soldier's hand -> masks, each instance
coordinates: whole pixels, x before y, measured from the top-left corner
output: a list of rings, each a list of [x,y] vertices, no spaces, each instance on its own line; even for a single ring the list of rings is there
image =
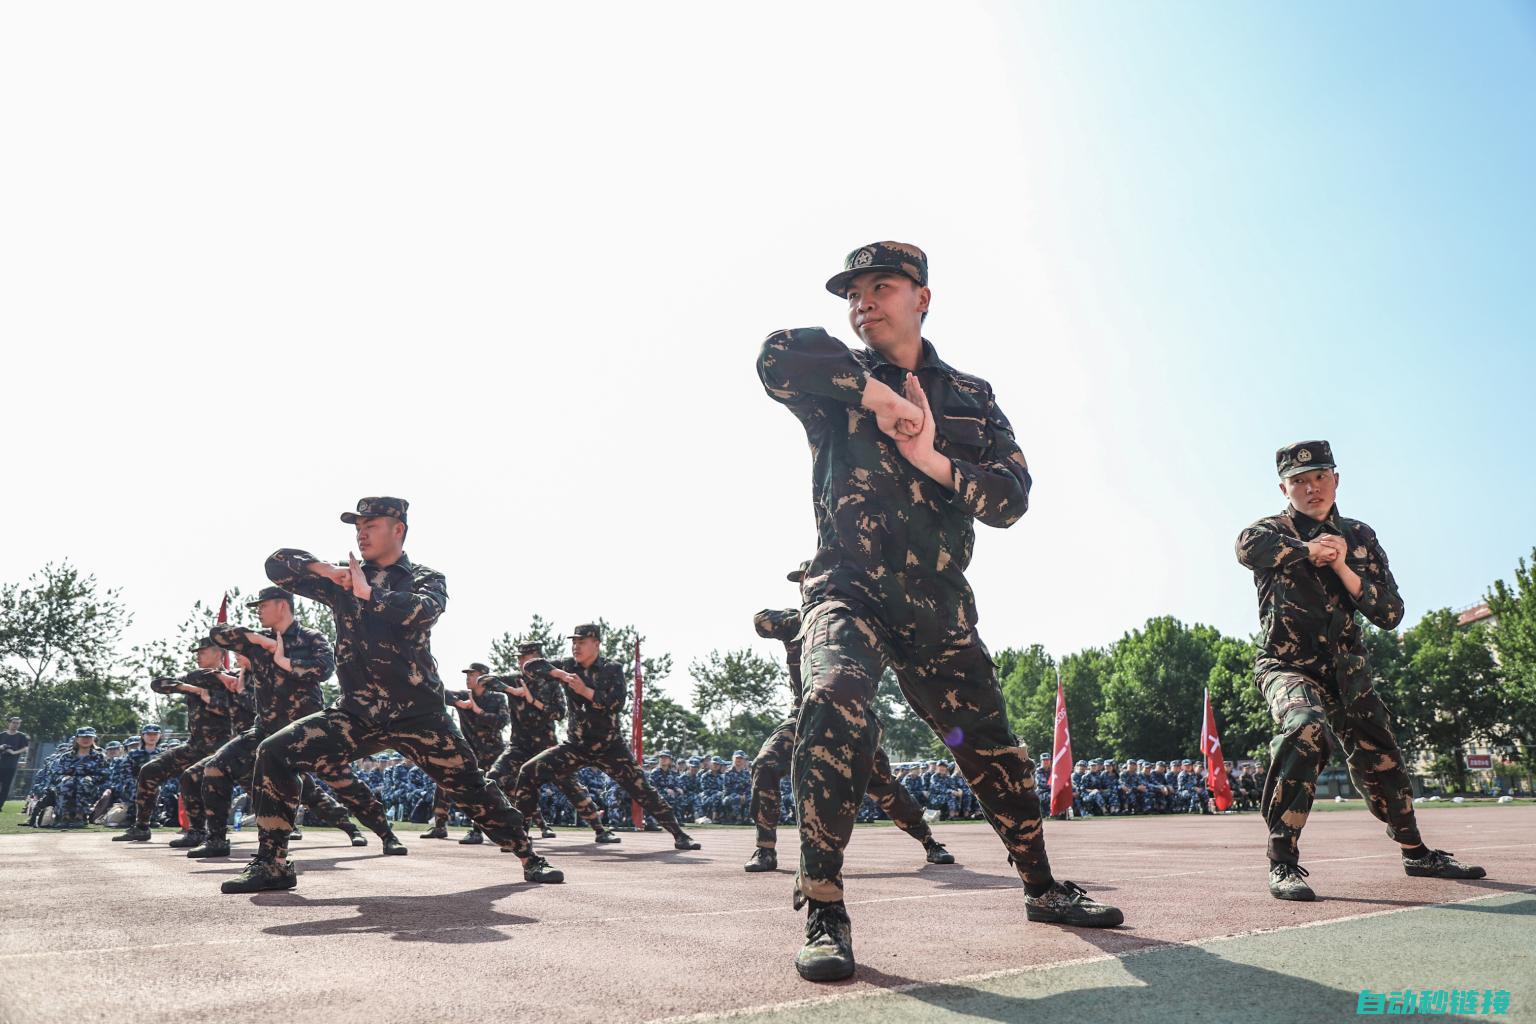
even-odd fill
[[[936,434],[936,425],[924,391],[914,374],[908,373],[906,381],[906,391],[910,400],[921,412],[921,419],[916,425],[918,429],[912,434],[896,437],[897,447],[901,454],[915,465],[919,465],[922,457],[934,451],[934,442]]]
[[[194,691],[199,698],[206,704],[211,703],[212,697],[211,693],[209,690],[201,688],[194,688]]]
[[[313,574],[329,580],[342,587],[351,587],[351,574],[348,568],[321,561],[315,561],[308,566],[309,571]]]
[[[923,414],[919,407],[871,375],[867,380],[863,393],[862,406],[874,413],[878,429],[895,440],[913,436],[921,429]]]
[[[372,589],[366,577],[365,571],[354,553],[349,553],[349,572],[350,578],[349,585],[354,595],[361,600],[370,600],[372,595]]]
[[[247,639],[254,644],[270,652],[276,651],[278,645],[276,640],[257,631],[248,629],[246,631]]]
[[[1307,543],[1309,561],[1314,565],[1319,566],[1325,565],[1333,561],[1342,554],[1342,541],[1332,535],[1322,535]]]

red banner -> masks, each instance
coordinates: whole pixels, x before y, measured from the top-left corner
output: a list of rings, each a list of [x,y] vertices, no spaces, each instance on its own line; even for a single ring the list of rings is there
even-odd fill
[[[1206,689],[1200,749],[1206,761],[1208,772],[1207,785],[1217,811],[1225,811],[1231,808],[1233,802],[1230,785],[1225,765],[1225,760],[1210,701],[1208,691]]]
[[[217,617],[217,624],[223,625],[227,622],[228,604],[228,595],[226,591],[221,600],[221,603]],[[227,649],[222,652],[223,666],[227,670],[230,666],[230,653]]]
[[[1492,754],[1466,754],[1466,764],[1469,769],[1473,769],[1484,770],[1492,768]]]
[[[1052,763],[1050,775],[1050,815],[1066,813],[1072,805],[1073,795],[1071,784],[1071,776],[1073,764],[1067,713],[1061,679],[1058,671],[1058,690],[1056,708]]]
[[[638,767],[643,765],[642,716],[642,690],[643,686],[640,650],[640,641],[637,635],[634,651],[634,696],[632,710],[632,750]],[[637,801],[632,800],[631,808],[632,824],[636,830],[640,830],[644,823],[643,811]]]

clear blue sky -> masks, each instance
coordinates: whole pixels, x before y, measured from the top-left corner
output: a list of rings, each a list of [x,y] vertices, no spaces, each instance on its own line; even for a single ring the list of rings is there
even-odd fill
[[[344,556],[351,538],[335,517],[363,494],[396,493],[412,500],[411,556],[448,574],[451,601],[433,641],[445,666],[484,656],[489,639],[541,612],[564,627],[599,616],[636,624],[679,662],[668,689],[687,693],[686,663],[712,649],[756,645],[751,612],[795,600],[782,573],[808,555],[814,539],[803,433],[755,380],[756,346],[772,329],[820,323],[849,338],[842,304],[821,289],[846,252],[876,238],[911,240],[930,252],[934,301],[926,330],[948,361],[992,380],[1035,471],[1033,509],[1013,530],[981,529],[972,576],[991,647],[1040,643],[1058,655],[1111,640],[1160,613],[1246,635],[1257,625],[1251,583],[1230,552],[1240,527],[1281,507],[1271,457],[1281,443],[1325,436],[1342,462],[1341,508],[1378,527],[1414,619],[1429,608],[1472,603],[1536,543],[1533,384],[1536,379],[1536,8],[1529,4],[783,4],[759,8],[723,4],[457,5],[450,11],[380,3],[261,10],[11,5],[0,12],[0,134],[18,156],[0,168],[11,203],[0,242],[0,333],[9,347],[0,422],[9,439],[0,580],[66,556],[126,593],[137,641],[170,633],[194,601],[261,585],[261,559],[280,544]]]

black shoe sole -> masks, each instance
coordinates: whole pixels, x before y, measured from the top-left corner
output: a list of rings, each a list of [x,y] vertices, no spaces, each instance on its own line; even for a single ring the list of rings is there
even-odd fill
[[[392,856],[403,856],[408,855],[408,849],[402,846],[395,848],[384,848],[381,855]]]
[[[290,890],[296,887],[296,877],[289,877],[275,883],[263,883],[257,886],[245,887],[233,887],[235,882],[228,882],[221,884],[221,892],[225,894],[251,894],[266,891],[283,891]]]
[[[226,858],[231,855],[230,849],[226,848],[220,851],[209,852],[205,852],[199,847],[188,851],[186,855],[189,859],[203,859]]]
[[[1274,898],[1287,901],[1302,902],[1312,902],[1316,901],[1316,897],[1315,892],[1309,891],[1301,893],[1280,893],[1271,888],[1270,893]]]
[[[1063,925],[1075,927],[1100,928],[1116,927],[1124,923],[1123,913],[1116,909],[1111,913],[1081,918],[1048,911],[1031,906],[1026,906],[1026,919],[1032,922]]]
[[[562,871],[554,870],[541,876],[529,877],[525,875],[524,881],[534,884],[562,884],[565,879]]]
[[[847,979],[855,973],[857,965],[851,956],[846,960],[830,957],[819,958],[808,963],[803,962],[797,958],[795,965],[798,973],[805,980],[816,982],[833,982]]]

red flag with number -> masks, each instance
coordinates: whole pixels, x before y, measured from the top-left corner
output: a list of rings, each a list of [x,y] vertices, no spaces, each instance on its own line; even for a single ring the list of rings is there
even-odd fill
[[[1226,770],[1225,759],[1215,721],[1208,690],[1206,690],[1200,748],[1208,770],[1208,787],[1217,811],[1229,810],[1233,803],[1230,784]]]
[[[226,591],[221,600],[221,603],[216,620],[217,624],[223,625],[227,622],[228,606],[228,595]],[[227,669],[230,664],[230,652],[226,649],[222,654],[223,666]]]
[[[635,661],[634,670],[634,697],[632,709],[632,749],[638,767],[643,765],[642,720],[642,667],[640,655],[640,641],[637,635],[634,652]],[[644,817],[642,809],[637,801],[632,800],[631,810],[633,826],[638,830],[643,827]]]
[[[1058,669],[1058,690],[1055,717],[1055,729],[1053,747],[1052,767],[1050,775],[1050,811],[1052,815],[1066,813],[1072,805],[1073,796],[1071,777],[1073,763],[1067,713],[1060,674]]]

